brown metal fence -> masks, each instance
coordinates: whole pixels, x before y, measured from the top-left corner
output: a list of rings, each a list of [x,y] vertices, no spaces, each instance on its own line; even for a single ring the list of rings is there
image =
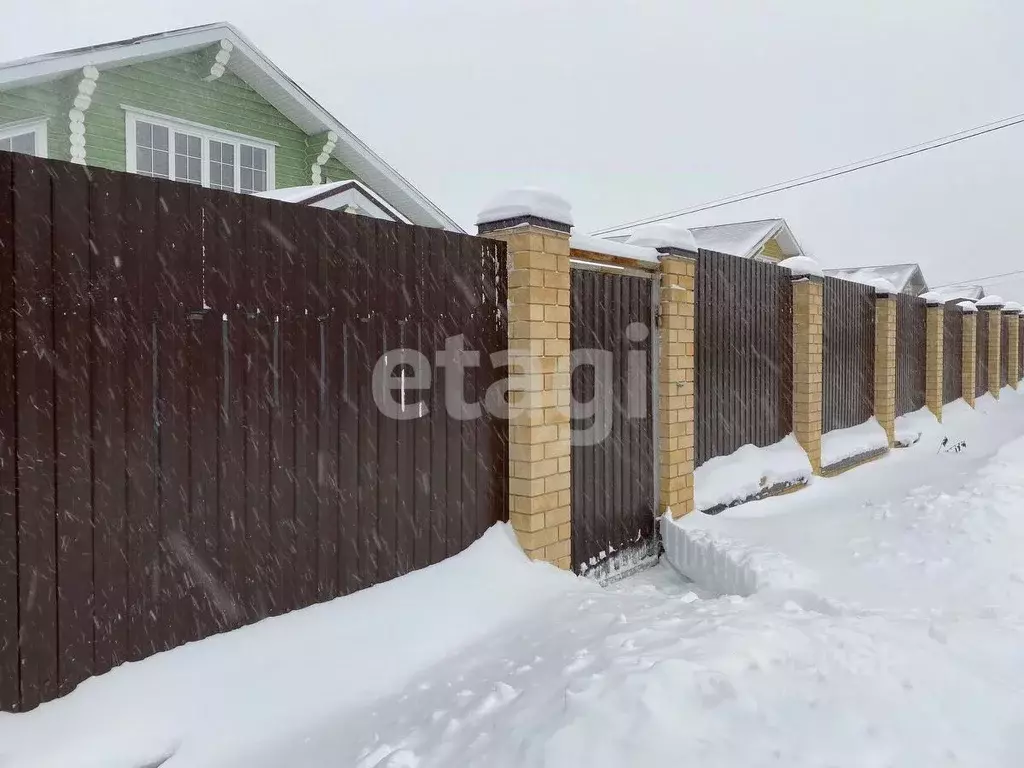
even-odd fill
[[[943,399],[944,405],[963,397],[963,312],[957,305],[957,301],[945,303],[943,323]]]
[[[927,305],[923,299],[905,294],[898,294],[896,298],[897,320],[896,361],[896,392],[895,415],[899,416],[924,408],[926,400],[925,384],[927,357]]]
[[[989,388],[988,376],[989,366],[989,352],[988,348],[989,332],[989,320],[987,312],[978,312],[976,316],[976,367],[975,396],[979,397],[987,392]]]
[[[593,428],[601,440],[582,440],[575,436],[571,451],[572,537],[572,563],[577,573],[595,569],[605,577],[630,564],[630,558],[657,555],[654,440],[654,405],[652,397],[652,281],[649,277],[615,274],[575,268],[571,272],[571,346],[576,357],[580,350],[593,350],[610,358],[610,365],[594,365],[578,356],[572,373],[573,425],[577,433]]]
[[[421,418],[397,421],[375,408],[372,374],[379,355],[394,348],[443,349],[445,337],[462,333],[484,363],[466,374],[466,399],[478,399],[498,376],[486,354],[506,347],[504,244],[471,237],[0,152],[0,710],[24,710],[67,692],[87,677],[207,635],[348,593],[441,560],[463,549],[495,521],[507,518],[507,424],[495,418],[458,421],[445,413],[443,387],[406,392],[405,417],[425,406]]]
[[[780,441],[792,431],[792,291],[790,271],[776,265],[703,250],[698,255],[695,296],[696,369],[695,435],[697,467],[713,457],[730,454],[745,444],[764,446]]]
[[[825,276],[823,291],[823,377],[822,432],[857,426],[873,416],[874,383],[875,292],[873,287]]]

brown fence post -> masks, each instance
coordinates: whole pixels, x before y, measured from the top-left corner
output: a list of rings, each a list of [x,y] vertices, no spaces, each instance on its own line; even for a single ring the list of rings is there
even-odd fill
[[[945,308],[941,298],[937,293],[927,296],[926,323],[926,372],[925,376],[926,406],[941,423],[944,395],[944,328]]]
[[[876,291],[875,354],[874,379],[874,411],[875,417],[887,433],[890,448],[894,445],[895,423],[896,367],[896,301],[894,293]]]
[[[988,324],[988,350],[977,350],[977,354],[987,354],[988,364],[988,377],[987,388],[992,397],[998,399],[1001,387],[1001,333],[1003,300],[997,296],[987,296],[977,303],[980,314],[978,322],[984,322]]]
[[[495,200],[478,218],[479,235],[504,240],[508,245],[509,281],[509,487],[510,519],[522,547],[531,558],[548,561],[568,570],[571,566],[570,386],[569,239],[572,222],[570,205],[553,194],[525,190],[506,193]]]
[[[970,302],[964,302],[960,305],[963,310],[962,367],[962,398],[973,408],[976,402],[976,373],[977,311]]]
[[[793,272],[793,427],[795,436],[806,453],[815,474],[821,473],[823,323],[823,281],[821,277],[813,274],[800,274]]]
[[[1010,301],[1004,308],[1003,312],[1005,319],[1004,328],[1008,338],[1007,349],[1007,382],[1014,389],[1018,389],[1019,381],[1019,325],[1020,305]]]
[[[661,512],[671,508],[674,517],[679,517],[694,510],[694,449],[695,431],[694,370],[695,350],[694,298],[697,253],[675,247],[658,248],[661,255],[660,312],[661,316],[659,373],[659,454],[660,476],[659,491]]]

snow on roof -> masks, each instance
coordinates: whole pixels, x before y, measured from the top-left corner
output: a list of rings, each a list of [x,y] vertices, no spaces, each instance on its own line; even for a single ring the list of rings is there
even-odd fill
[[[925,300],[928,305],[937,305],[942,304],[944,300],[941,294],[935,291],[927,291],[929,292],[922,293],[919,298]]]
[[[570,203],[558,195],[536,187],[523,187],[500,192],[478,215],[476,224],[485,224],[525,216],[531,216],[571,226],[573,221]]]
[[[1005,304],[1003,308],[1005,312],[1020,312],[1024,311],[1024,306],[1017,302],[1011,301]]]
[[[887,281],[892,286],[895,293],[903,291],[916,272],[919,272],[919,265],[914,263],[907,264],[869,266],[828,269],[824,270],[825,274],[837,278],[869,285],[875,285],[874,281],[880,279]]]
[[[640,246],[617,242],[603,238],[573,233],[570,238],[570,248],[573,249],[655,264],[659,262],[659,254],[655,248]]]
[[[645,225],[634,232],[626,242],[630,245],[648,247],[657,249],[664,248],[675,248],[696,253],[699,246],[690,230],[680,225],[669,222],[658,222]]]
[[[965,300],[958,302],[957,306],[961,308],[965,313],[976,313],[977,309],[976,305],[970,301]]]
[[[797,256],[784,259],[777,265],[788,269],[795,275],[813,276],[822,277],[823,273],[819,264],[814,260],[805,256]]]
[[[343,185],[350,183],[350,181],[345,180],[324,184],[280,188],[255,194],[259,197],[293,203],[299,203],[318,195],[329,192]]]
[[[985,291],[982,285],[961,284],[956,285],[951,285],[942,287],[936,290],[943,298],[946,302],[957,299],[963,299],[975,301],[981,298],[985,295]]]
[[[1002,307],[1005,303],[1002,297],[995,295],[988,295],[976,302],[976,306],[980,308],[985,308]]]
[[[702,249],[743,257],[750,256],[754,250],[772,235],[783,222],[781,218],[768,220],[744,222],[692,228],[691,231],[698,245]]]

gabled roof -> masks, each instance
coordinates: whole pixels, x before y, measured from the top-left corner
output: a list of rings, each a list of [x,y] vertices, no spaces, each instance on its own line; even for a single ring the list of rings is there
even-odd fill
[[[784,219],[769,219],[690,228],[698,247],[702,249],[746,258],[755,257],[769,240],[776,236],[785,257],[804,256],[803,252]],[[619,242],[625,242],[630,236],[621,234],[608,238]]]
[[[698,245],[702,249],[743,257],[751,257],[757,255],[761,249],[771,238],[776,237],[785,257],[804,256],[803,252],[784,219],[761,220],[691,228]]]
[[[827,275],[854,282],[869,283],[875,279],[882,278],[891,283],[898,291],[903,292],[907,286],[916,275],[924,285],[922,292],[927,291],[927,283],[918,264],[914,263],[906,264],[870,266],[827,269],[823,270]]]
[[[227,67],[309,136],[334,131],[339,136],[333,154],[362,180],[414,223],[461,232],[461,228],[283,72],[240,32],[228,23],[214,23],[104,44],[41,55],[0,65],[0,92],[57,79],[91,65],[102,71],[145,61],[201,50],[226,39],[234,46]]]
[[[982,285],[970,284],[961,284],[957,285],[947,285],[934,290],[942,297],[944,301],[950,301],[960,299],[974,301],[981,299],[986,295],[985,289]]]
[[[301,204],[333,210],[339,210],[360,213],[387,220],[409,223],[405,217],[365,185],[357,180],[344,180],[325,184],[282,188],[259,193],[255,196],[292,203]]]

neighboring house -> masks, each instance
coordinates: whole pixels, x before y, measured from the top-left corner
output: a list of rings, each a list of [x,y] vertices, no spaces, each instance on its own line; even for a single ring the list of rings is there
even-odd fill
[[[690,228],[698,247],[702,249],[741,257],[770,261],[779,261],[786,258],[805,255],[784,219],[763,220]],[[608,238],[623,243],[630,237],[626,234]]]
[[[246,193],[274,193],[289,188],[348,182],[347,210],[461,232],[460,227],[332,116],[230,24],[217,23],[0,64],[0,149]]]
[[[966,300],[976,302],[987,295],[985,288],[981,285],[972,284],[945,285],[935,290],[946,302]]]
[[[881,278],[886,280],[894,286],[898,292],[914,296],[918,296],[930,290],[919,264],[909,263],[907,264],[841,268],[823,270],[825,274],[831,276],[851,281],[869,284],[874,280]]]

